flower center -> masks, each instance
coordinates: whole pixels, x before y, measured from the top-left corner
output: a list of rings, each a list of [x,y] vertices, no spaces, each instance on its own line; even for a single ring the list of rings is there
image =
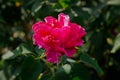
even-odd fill
[[[58,46],[56,45],[60,42],[55,38],[56,37],[52,35],[48,35],[44,37],[43,40],[46,44],[52,46],[50,47],[54,46]]]

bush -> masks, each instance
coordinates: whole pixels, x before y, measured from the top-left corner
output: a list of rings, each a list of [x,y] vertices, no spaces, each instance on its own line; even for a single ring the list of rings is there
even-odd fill
[[[63,80],[115,80],[119,79],[120,69],[119,56],[120,58],[120,22],[119,24],[120,18],[120,1],[118,0],[91,0],[93,1],[87,0],[0,0],[0,53],[1,57],[0,62],[0,80]],[[31,28],[34,23],[38,21],[43,21],[46,16],[53,16],[57,18],[57,15],[62,12],[70,16],[71,21],[76,23],[82,26],[86,29],[87,33],[87,34],[84,38],[85,42],[83,46],[79,47],[77,47],[77,51],[73,58],[67,58],[64,54],[61,58],[60,62],[56,64],[50,63],[45,59],[44,49],[39,49],[37,46],[33,45],[32,39],[32,35],[33,33]]]

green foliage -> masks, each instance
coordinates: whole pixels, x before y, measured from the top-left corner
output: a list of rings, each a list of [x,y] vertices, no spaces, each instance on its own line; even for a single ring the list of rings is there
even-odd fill
[[[43,51],[45,50],[41,49],[37,48],[39,47],[35,47],[35,52],[39,55],[40,55],[45,52]]]
[[[116,51],[120,49],[120,35],[119,33],[116,37],[114,45],[111,51],[111,53],[115,53]]]
[[[99,66],[95,58],[88,57],[90,56],[86,54],[82,54],[80,60],[82,62],[89,66],[94,68],[97,72],[99,75],[103,75],[103,71],[102,70]]]
[[[41,60],[35,60],[35,58],[31,56],[29,57],[27,57],[23,63],[21,69],[20,76],[20,80],[37,80],[38,78],[38,77],[42,71],[43,69],[43,64],[39,61]]]
[[[0,0],[0,80],[118,80],[120,79],[118,74],[120,74],[120,39],[120,1],[118,0]],[[57,15],[62,12],[68,14],[70,17],[71,21],[79,24],[86,29],[87,33],[87,34],[84,39],[85,41],[84,45],[76,49],[78,49],[78,50],[75,55],[71,58],[67,58],[65,55],[61,57],[61,61],[57,64],[53,64],[46,61],[45,56],[45,50],[41,48],[40,50],[37,46],[33,46],[32,38],[32,34],[31,27],[32,29],[32,24],[37,21],[44,20],[44,17],[49,16],[53,16],[57,18]]]
[[[89,71],[84,65],[80,64],[74,64],[72,70],[73,68],[73,78],[72,79],[76,78],[77,76],[77,79],[84,80],[91,80],[91,77]]]
[[[70,4],[71,0],[59,0],[59,2],[63,8],[65,8],[69,7],[69,2]]]
[[[24,43],[22,43],[12,52],[17,55],[20,54],[24,54],[31,53],[31,51],[33,47],[31,47],[28,45]]]
[[[63,67],[64,71],[68,74],[70,73],[71,69],[71,65],[67,64],[66,63]]]

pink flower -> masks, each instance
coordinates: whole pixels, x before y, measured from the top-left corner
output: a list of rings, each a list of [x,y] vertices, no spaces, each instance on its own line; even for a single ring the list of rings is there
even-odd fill
[[[39,22],[35,22],[37,23],[33,24],[32,29],[34,31],[33,38],[34,44],[38,46],[40,49],[41,47],[45,49],[46,53],[46,57],[49,62],[55,63],[59,62],[59,58],[64,54],[68,57],[72,57],[75,52],[76,52],[76,48],[74,47],[78,46],[82,46],[84,42],[84,41],[81,39],[85,36],[86,32],[84,28],[83,28],[79,25],[75,23],[71,23],[70,20],[69,16],[63,13],[60,13],[58,16],[58,20],[55,18],[51,16],[49,16],[45,18],[45,22],[41,21]]]

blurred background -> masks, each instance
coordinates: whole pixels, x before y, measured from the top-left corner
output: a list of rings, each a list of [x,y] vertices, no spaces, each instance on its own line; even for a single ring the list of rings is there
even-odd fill
[[[32,32],[31,28],[33,23],[37,21],[44,20],[44,17],[49,16],[53,16],[57,18],[57,15],[62,12],[67,14],[70,16],[71,22],[74,22],[82,26],[86,29],[87,33],[86,37],[85,38],[85,42],[84,46],[81,47],[80,51],[88,53],[91,56],[97,59],[99,64],[102,69],[104,73],[101,77],[95,74],[93,70],[89,70],[89,74],[88,75],[92,78],[79,79],[75,78],[71,80],[120,80],[120,29],[120,0],[0,0],[0,80],[18,80],[18,72],[14,70],[18,65],[20,68],[21,60],[21,59],[10,60],[6,61],[6,59],[7,59],[14,55],[13,50],[15,50],[20,43],[26,43],[30,45],[32,44]]]

